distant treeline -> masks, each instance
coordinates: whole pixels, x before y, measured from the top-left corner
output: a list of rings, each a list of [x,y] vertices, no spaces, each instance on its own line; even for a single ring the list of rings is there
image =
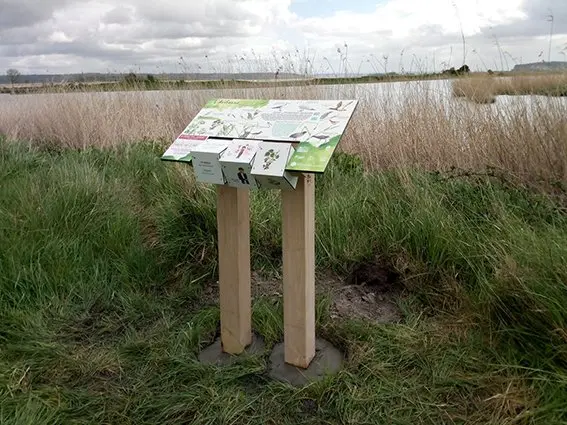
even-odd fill
[[[62,74],[18,74],[15,78],[4,74],[0,74],[0,84],[5,85],[14,83],[19,84],[42,84],[46,85],[57,84],[90,83],[120,83],[136,81],[169,82],[222,81],[252,81],[314,79],[327,83],[332,80],[371,79],[399,78],[403,76],[394,72],[383,74],[375,74],[360,76],[339,76],[325,75],[306,76],[299,74],[278,72],[274,73],[265,72],[249,73],[183,73],[137,74],[132,73],[84,73]],[[567,70],[567,62],[539,62],[537,63],[519,64],[514,67],[513,71],[556,71]],[[466,64],[459,68],[451,68],[441,71],[441,75],[460,75],[470,73],[470,68]],[[404,78],[426,77],[439,75],[435,73],[403,75]]]
[[[73,74],[38,74],[18,75],[17,80],[17,84],[50,84],[73,83],[114,82],[120,82],[137,74],[133,73],[121,74],[123,73],[75,73]],[[142,79],[149,75],[156,79],[173,81],[184,80],[218,80],[222,79],[253,80],[266,80],[275,78],[275,73],[262,73],[173,73],[151,74],[140,74]],[[303,78],[302,75],[289,73],[277,73],[277,79],[292,79]],[[13,83],[8,75],[0,75],[0,84],[8,84]]]
[[[106,73],[54,74],[32,74],[26,75],[17,73],[18,76],[0,75],[0,84],[20,85],[25,84],[59,85],[63,84],[68,85],[100,83],[126,84],[139,83],[149,84],[166,83],[187,83],[217,81],[238,81],[257,82],[291,80],[316,80],[322,83],[328,83],[339,80],[358,80],[362,79],[381,80],[391,78],[417,78],[429,77],[439,74],[433,73],[409,74],[398,74],[394,72],[381,74],[336,76],[332,75],[312,75],[308,76],[299,74],[278,72],[274,73],[261,72],[255,73],[182,73],[160,74],[138,74],[131,72],[126,74]],[[457,70],[453,68],[441,72],[442,75],[469,73],[469,67],[465,65]]]

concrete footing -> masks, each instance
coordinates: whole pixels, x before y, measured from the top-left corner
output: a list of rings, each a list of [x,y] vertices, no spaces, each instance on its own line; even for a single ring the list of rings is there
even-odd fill
[[[306,369],[299,368],[285,363],[284,356],[284,344],[282,343],[275,346],[270,357],[269,376],[274,379],[290,384],[297,387],[300,387],[312,382],[322,380],[327,376],[338,372],[342,367],[344,361],[344,357],[342,353],[327,341],[322,339],[316,339],[316,354],[309,367]]]
[[[296,387],[300,387],[310,383],[322,380],[328,376],[337,373],[343,367],[344,357],[340,351],[327,341],[322,339],[316,339],[316,354],[309,367],[306,369],[301,368],[285,363],[285,351],[283,343],[277,344],[274,348],[269,359],[268,374],[272,379],[287,383]],[[254,334],[252,343],[246,349],[242,354],[236,355],[228,354],[222,351],[220,337],[211,345],[203,350],[199,355],[199,361],[205,365],[226,366],[231,365],[239,361],[246,356],[261,355],[265,354],[265,343],[262,337]]]
[[[224,366],[233,364],[243,358],[243,356],[260,355],[264,354],[265,350],[265,344],[263,338],[254,334],[252,342],[245,350],[244,353],[238,355],[234,355],[223,352],[221,346],[221,339],[219,338],[210,346],[204,349],[199,355],[199,360],[201,363],[209,365]]]

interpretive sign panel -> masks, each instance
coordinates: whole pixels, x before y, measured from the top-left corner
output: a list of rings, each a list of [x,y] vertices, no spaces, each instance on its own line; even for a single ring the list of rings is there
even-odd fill
[[[356,108],[358,101],[354,100],[261,100],[239,99],[218,99],[209,101],[185,129],[172,146],[164,155],[162,159],[190,161],[190,153],[180,158],[181,153],[185,153],[184,149],[190,149],[195,137],[208,137],[234,139],[247,139],[274,142],[300,143],[286,166],[287,171],[324,172]]]

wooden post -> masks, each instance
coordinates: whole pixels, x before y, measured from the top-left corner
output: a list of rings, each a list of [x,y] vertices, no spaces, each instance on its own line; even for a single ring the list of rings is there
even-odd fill
[[[313,174],[300,175],[296,190],[282,190],[283,265],[284,319],[284,332],[285,362],[298,367],[307,368],[315,355],[315,210],[315,184]]]
[[[233,354],[240,354],[252,341],[251,316],[250,234],[249,191],[225,186],[217,186],[218,257],[219,261],[220,311],[222,351]]]

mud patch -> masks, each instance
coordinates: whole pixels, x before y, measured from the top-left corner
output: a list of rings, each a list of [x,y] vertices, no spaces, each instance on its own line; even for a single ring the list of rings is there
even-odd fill
[[[400,274],[389,260],[378,256],[370,261],[356,265],[346,281],[347,285],[336,288],[331,313],[332,318],[356,318],[368,320],[383,324],[388,323],[395,323],[402,320],[402,314],[396,302],[402,294],[404,287]]]
[[[348,280],[351,285],[363,286],[371,288],[374,293],[388,294],[399,293],[402,287],[400,275],[395,269],[391,262],[387,259],[377,256],[373,260],[362,263],[353,268]]]
[[[361,264],[354,268],[352,273],[345,279],[329,273],[319,274],[316,279],[316,293],[318,297],[329,296],[331,300],[330,313],[332,319],[362,319],[381,324],[398,322],[402,320],[402,314],[396,302],[403,293],[403,286],[401,277],[390,263],[380,258]],[[257,273],[252,273],[252,295],[254,299],[260,298],[281,299],[283,295],[283,288],[281,279],[272,279],[266,278]],[[218,282],[207,286],[203,293],[204,301],[208,304],[218,305],[219,300],[219,293]]]
[[[331,309],[331,316],[333,319],[342,318],[354,318],[368,320],[373,322],[382,324],[398,322],[402,320],[402,315],[400,310],[395,301],[395,297],[387,296],[375,293],[372,288],[368,287],[354,286],[347,286],[340,289],[333,298],[333,303]]]

